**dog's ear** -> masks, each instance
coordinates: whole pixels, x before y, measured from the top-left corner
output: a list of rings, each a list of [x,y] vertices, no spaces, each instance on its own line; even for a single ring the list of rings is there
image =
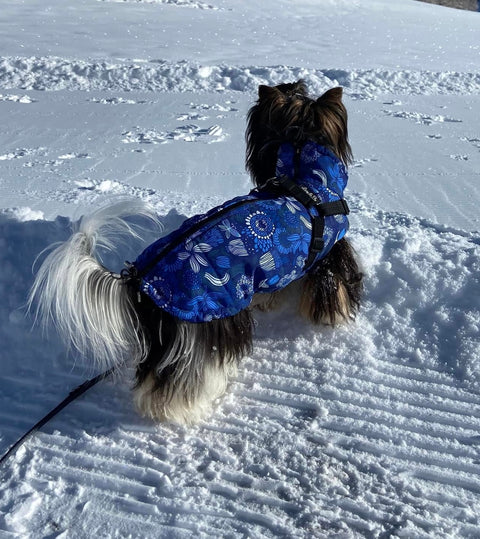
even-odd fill
[[[280,94],[279,90],[275,87],[271,87],[264,85],[260,85],[258,89],[258,95],[260,100],[267,99],[272,99]]]
[[[343,91],[343,87],[336,87],[329,90],[317,99],[317,102],[329,103],[333,103],[338,104],[342,102]]]

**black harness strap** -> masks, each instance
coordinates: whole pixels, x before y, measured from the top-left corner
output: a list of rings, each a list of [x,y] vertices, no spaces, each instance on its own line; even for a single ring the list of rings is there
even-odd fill
[[[322,251],[324,247],[323,235],[324,231],[325,217],[340,214],[348,215],[350,211],[347,203],[345,199],[341,199],[329,202],[322,202],[316,194],[312,192],[305,186],[301,186],[287,176],[272,177],[259,190],[270,192],[272,191],[276,192],[280,191],[293,197],[301,203],[308,211],[310,215],[312,223],[312,237],[308,256],[304,267],[309,268],[313,264],[318,253]],[[313,207],[317,213],[310,212]]]

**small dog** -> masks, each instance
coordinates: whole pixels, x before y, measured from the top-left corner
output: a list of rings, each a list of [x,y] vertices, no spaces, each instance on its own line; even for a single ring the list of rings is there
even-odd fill
[[[205,214],[187,219],[179,229],[155,241],[119,274],[109,271],[94,256],[99,246],[115,249],[109,238],[123,230],[135,234],[125,219],[126,214],[150,214],[142,203],[122,204],[98,211],[81,220],[78,231],[48,255],[39,270],[30,294],[29,304],[37,303],[37,314],[45,321],[53,320],[63,338],[84,355],[90,355],[104,367],[133,361],[136,371],[134,399],[139,410],[150,418],[188,424],[199,421],[206,415],[214,400],[225,392],[229,379],[235,375],[240,359],[252,349],[253,308],[272,309],[287,295],[296,297],[299,313],[315,324],[333,324],[354,318],[361,299],[362,277],[351,246],[344,237],[348,227],[348,208],[342,194],[347,182],[346,167],[352,158],[347,129],[347,113],[342,101],[342,88],[331,89],[317,99],[309,97],[304,81],[272,87],[260,85],[257,101],[248,112],[246,165],[256,187],[248,195],[231,200]]]

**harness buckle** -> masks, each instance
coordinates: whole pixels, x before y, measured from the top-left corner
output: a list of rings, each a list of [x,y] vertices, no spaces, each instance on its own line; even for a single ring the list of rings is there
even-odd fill
[[[348,205],[346,199],[342,198],[341,197],[340,201],[342,204],[344,212],[344,215],[348,215],[350,212],[349,206]]]
[[[316,253],[323,251],[324,247],[324,242],[322,238],[320,237],[313,237],[312,240],[310,247],[310,250]]]

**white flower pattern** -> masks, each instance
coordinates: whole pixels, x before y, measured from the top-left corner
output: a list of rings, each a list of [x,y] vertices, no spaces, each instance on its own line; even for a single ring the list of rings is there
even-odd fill
[[[211,251],[212,247],[206,243],[202,243],[194,244],[190,241],[187,241],[184,246],[185,251],[179,253],[178,256],[179,260],[189,260],[190,265],[192,269],[195,273],[199,273],[202,266],[207,267],[208,263],[206,259],[200,253],[206,253]]]
[[[195,216],[186,221],[179,230],[159,240],[146,249],[135,262],[135,266],[151,268],[142,274],[142,290],[161,308],[178,318],[192,322],[203,322],[233,315],[249,305],[255,291],[275,291],[304,275],[311,240],[312,226],[311,216],[305,207],[292,197],[264,198],[253,192],[245,197],[234,199],[207,214],[208,225],[203,225],[204,216]],[[302,166],[307,171],[302,181],[323,201],[339,200],[347,181],[346,170],[329,151],[313,143],[307,143],[302,154]],[[324,256],[338,239],[342,238],[349,226],[346,215],[326,216],[323,239],[326,245],[319,256]],[[293,148],[287,144],[280,148],[276,175],[287,175],[293,171]],[[222,216],[216,219],[215,211],[222,211]]]

